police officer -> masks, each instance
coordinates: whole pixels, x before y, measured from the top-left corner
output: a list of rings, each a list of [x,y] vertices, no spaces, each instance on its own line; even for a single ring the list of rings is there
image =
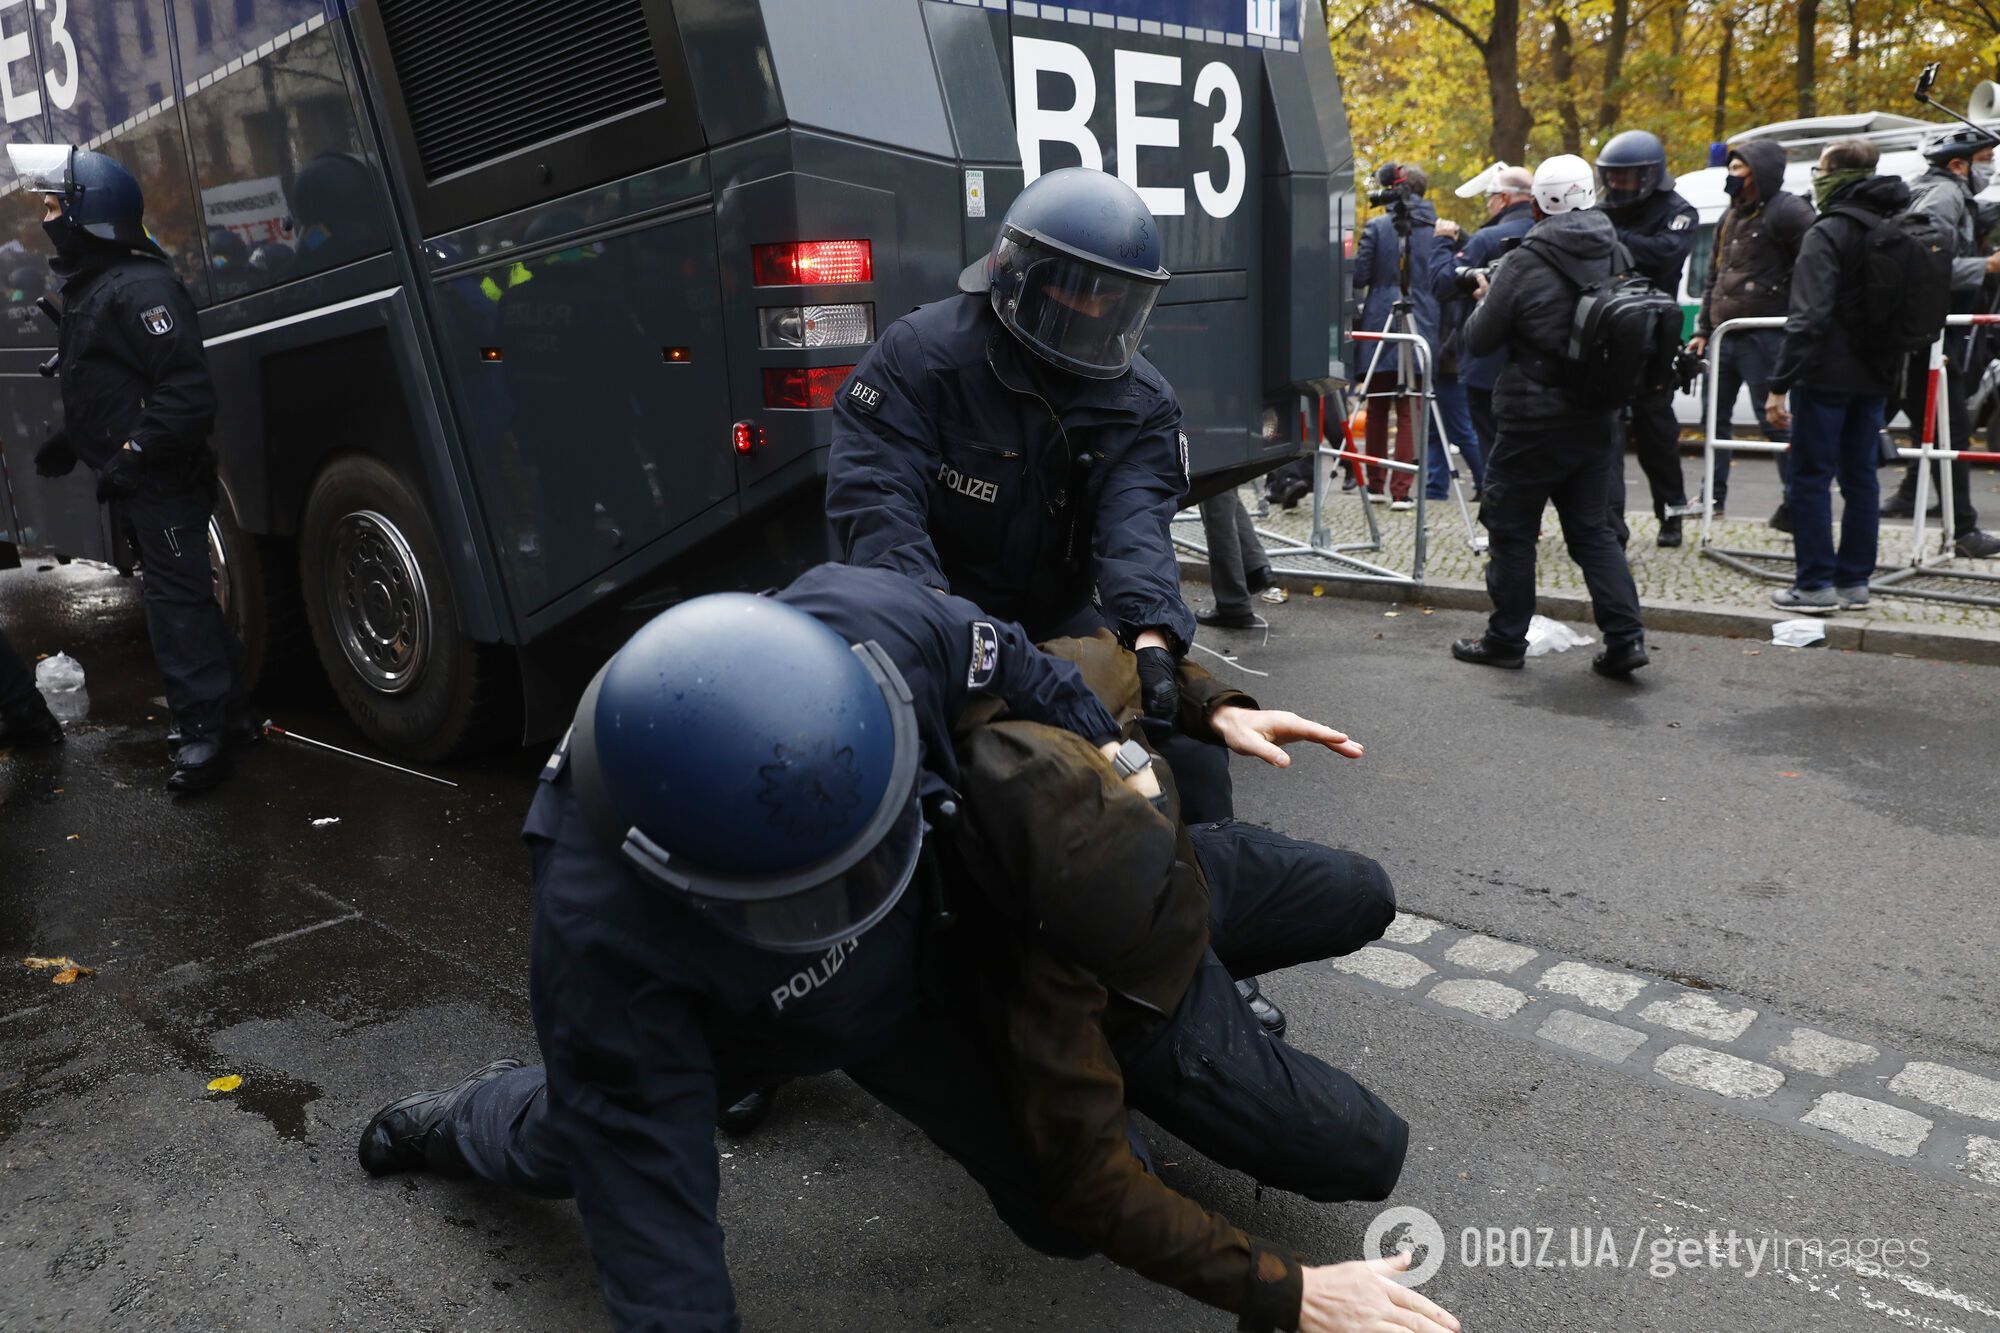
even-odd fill
[[[1168,733],[1176,708],[1176,664],[1193,642],[1196,621],[1181,595],[1170,524],[1188,489],[1188,450],[1180,406],[1170,385],[1137,349],[1154,304],[1167,279],[1156,222],[1135,190],[1108,173],[1072,167],[1039,177],[1010,206],[988,256],[961,272],[958,297],[922,306],[891,324],[862,358],[837,401],[825,504],[839,549],[847,562],[897,570],[1021,624],[1036,641],[1107,625],[1138,655],[1148,714],[1160,723],[1162,751],[1180,782],[1190,823],[1220,820],[1233,814],[1226,753]],[[1273,1033],[1283,1032],[1284,1016],[1246,978],[1244,994]]]
[[[1661,139],[1647,131],[1629,130],[1610,138],[1596,158],[1601,208],[1612,222],[1636,269],[1664,293],[1677,298],[1682,272],[1696,238],[1699,216],[1694,207],[1674,190]],[[1646,475],[1659,528],[1657,545],[1677,548],[1683,541],[1681,517],[1667,512],[1687,504],[1679,453],[1679,430],[1670,389],[1640,398],[1628,411],[1626,425],[1642,471]],[[1613,529],[1622,544],[1630,535],[1624,518],[1625,496],[1623,466],[1613,468],[1611,504]]]
[[[177,736],[167,788],[185,794],[211,788],[228,775],[230,742],[254,737],[239,684],[240,648],[214,598],[207,540],[215,486],[214,458],[207,441],[216,403],[191,296],[144,228],[141,188],[126,169],[104,154],[63,145],[9,145],[8,152],[25,189],[46,194],[44,228],[57,249],[52,268],[62,283],[62,317],[58,343],[64,426],[36,452],[36,470],[45,477],[65,476],[81,459],[97,473],[97,497],[110,505],[113,527],[139,552],[147,623]]]
[[[1061,729],[1113,756],[1103,783],[1164,802],[1161,780],[1119,740],[1119,725],[1071,664],[1040,654],[1017,627],[889,571],[824,565],[769,598],[725,593],[685,603],[656,618],[615,656],[583,695],[572,730],[546,768],[526,825],[536,876],[531,1003],[545,1068],[498,1060],[443,1090],[411,1094],[380,1109],[363,1132],[358,1155],[371,1174],[426,1169],[578,1201],[614,1327],[732,1331],[738,1327],[715,1209],[719,1175],[713,1133],[718,1102],[775,1076],[838,1069],[920,1128],[973,1175],[1022,1239],[1049,1253],[1080,1254],[1074,1235],[1048,1225],[1012,1123],[1002,1076],[966,1012],[956,947],[982,943],[984,932],[944,930],[957,879],[929,826],[954,822],[962,771],[951,726],[975,700],[998,699],[1011,718]],[[1192,1142],[1197,1132],[1272,1154],[1291,1141],[1304,1171],[1378,1198],[1399,1174],[1406,1140],[1403,1123],[1369,1096],[1317,1105],[1318,1120],[1266,1115],[1245,1098],[1288,1094],[1226,1077],[1189,1080],[1165,1057],[1127,1069],[1134,1096]],[[1203,865],[1255,898],[1325,879],[1328,853],[1247,825],[1198,831]],[[1216,707],[1211,720],[1227,743],[1267,757],[1288,740],[1347,741],[1292,715]],[[1395,908],[1380,867],[1350,856],[1340,885],[1350,917],[1330,924],[1357,937],[1381,933]],[[1311,1060],[1237,1029],[1213,1032],[1204,1057],[1298,1069]],[[1302,926],[1251,912],[1250,933],[1266,947]],[[1317,1283],[1293,1271],[1294,1298]]]

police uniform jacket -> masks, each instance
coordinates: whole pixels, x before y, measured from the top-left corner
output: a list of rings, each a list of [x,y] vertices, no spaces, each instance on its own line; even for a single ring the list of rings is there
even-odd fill
[[[614,1327],[669,1333],[734,1333],[738,1326],[716,1211],[719,1172],[713,1136],[718,1103],[786,1075],[822,1072],[878,1055],[898,1044],[918,1010],[923,898],[915,886],[869,932],[811,957],[752,949],[712,927],[593,838],[580,814],[560,756],[552,761],[523,828],[537,864],[530,1002],[547,1070],[550,1126],[563,1149]],[[942,596],[898,573],[828,565],[811,570],[775,597],[813,615],[849,641],[876,640],[899,669],[915,700],[926,783],[956,787],[960,778],[950,725],[978,696],[998,697],[1013,716],[1056,726],[1098,744],[1116,737],[1118,726],[1070,665],[1040,654],[1019,629],[958,597]]]
[[[129,440],[141,447],[144,471],[197,466],[207,458],[207,440],[215,410],[215,397],[192,298],[169,264],[157,255],[141,251],[92,255],[65,272],[58,347],[64,428],[80,459],[99,469]]]
[[[1091,380],[1046,369],[996,318],[985,295],[967,294],[920,307],[889,326],[858,364],[836,402],[826,505],[838,547],[847,562],[899,572],[965,598],[1043,638],[1067,631],[1097,593],[1106,620],[1128,644],[1146,628],[1164,629],[1183,649],[1194,640],[1195,624],[1181,594],[1169,523],[1187,492],[1187,450],[1180,406],[1169,384],[1142,356],[1117,380]]]
[[[1639,202],[1616,210],[1605,210],[1633,261],[1632,267],[1668,295],[1678,297],[1681,275],[1698,233],[1699,214],[1691,204],[1671,188],[1663,188]]]

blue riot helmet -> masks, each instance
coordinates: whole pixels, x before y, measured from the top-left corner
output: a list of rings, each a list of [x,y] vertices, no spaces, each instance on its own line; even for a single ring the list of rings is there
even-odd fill
[[[9,144],[6,151],[24,190],[57,195],[62,199],[63,217],[47,226],[60,251],[78,249],[77,231],[134,249],[156,250],[143,225],[144,201],[138,181],[117,161],[96,151],[59,144]]]
[[[1603,146],[1595,161],[1598,178],[1600,207],[1614,210],[1637,204],[1662,189],[1667,181],[1665,148],[1658,136],[1644,130],[1629,130],[1616,135]]]
[[[963,292],[989,292],[993,308],[1005,326],[1037,355],[1065,371],[1089,378],[1112,379],[1125,373],[1138,350],[1140,336],[1169,274],[1161,265],[1161,243],[1154,218],[1135,190],[1112,175],[1084,168],[1067,168],[1043,175],[1027,187],[1008,210],[989,256],[963,270],[958,285]]]
[[[924,827],[918,796],[920,752],[915,711],[907,684],[875,642],[852,645],[806,612],[765,597],[718,593],[684,602],[650,621],[600,671],[582,697],[567,745],[574,789],[586,824],[634,868],[716,927],[757,948],[786,953],[812,953],[865,932],[892,910],[915,873]]]

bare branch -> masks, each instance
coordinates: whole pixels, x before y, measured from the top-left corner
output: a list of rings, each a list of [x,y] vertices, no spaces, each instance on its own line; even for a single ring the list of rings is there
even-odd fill
[[[1491,43],[1490,38],[1482,36],[1460,19],[1434,0],[1409,0],[1410,4],[1432,14],[1458,31],[1484,56],[1489,50]]]

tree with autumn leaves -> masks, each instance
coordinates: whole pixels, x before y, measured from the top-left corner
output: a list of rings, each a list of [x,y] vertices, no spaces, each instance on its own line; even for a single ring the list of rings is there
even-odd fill
[[[1450,202],[1449,188],[1496,160],[1529,164],[1558,151],[1590,156],[1619,129],[1648,128],[1667,142],[1670,168],[1679,174],[1708,164],[1710,145],[1758,124],[1831,113],[1881,111],[1926,116],[1910,96],[1917,73],[1931,59],[1946,64],[1936,95],[1962,110],[1979,80],[2000,77],[2000,0],[1802,0],[1762,4],[1749,0],[1327,0],[1327,25],[1360,167],[1401,160],[1422,163],[1438,183],[1441,206]]]

